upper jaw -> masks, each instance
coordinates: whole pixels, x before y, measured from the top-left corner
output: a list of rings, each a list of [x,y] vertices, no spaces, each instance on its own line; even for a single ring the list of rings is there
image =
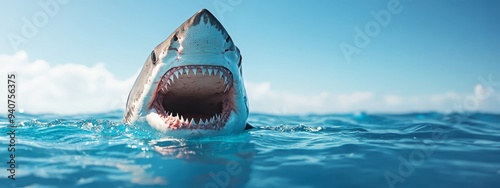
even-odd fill
[[[183,77],[184,74],[187,78],[193,77],[201,77],[208,76],[211,78],[219,78],[221,83],[223,80],[223,87],[225,92],[232,87],[233,83],[233,76],[232,72],[225,67],[221,66],[205,65],[186,65],[182,66],[179,66],[171,68],[162,76],[158,83],[156,88],[156,92],[162,92],[166,94],[171,86],[178,79]],[[198,80],[201,82],[202,80]]]

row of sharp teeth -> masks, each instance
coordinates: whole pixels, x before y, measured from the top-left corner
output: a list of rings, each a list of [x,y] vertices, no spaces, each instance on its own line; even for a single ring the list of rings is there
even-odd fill
[[[224,84],[225,88],[224,92],[225,92],[229,89],[228,76],[221,71],[217,69],[211,68],[205,68],[203,67],[195,68],[183,67],[185,68],[180,68],[177,70],[171,75],[170,76],[167,81],[167,84],[165,84],[165,89],[168,90],[168,86],[172,85],[174,82],[174,80],[179,78],[179,75],[186,74],[186,75],[193,74],[196,76],[198,70],[201,70],[202,75],[215,76],[219,75],[219,79],[225,78],[224,79]]]
[[[215,122],[219,122],[222,121],[222,118],[220,114],[217,114],[208,119],[205,119],[201,118],[197,121],[195,122],[194,118],[188,118],[184,119],[184,118],[182,115],[176,114],[176,116],[173,116],[173,113],[171,113],[167,112],[167,115],[176,119],[180,120],[181,125],[183,123],[185,123],[191,125],[191,126],[209,124],[207,123],[214,124]],[[196,123],[197,122],[199,123]]]

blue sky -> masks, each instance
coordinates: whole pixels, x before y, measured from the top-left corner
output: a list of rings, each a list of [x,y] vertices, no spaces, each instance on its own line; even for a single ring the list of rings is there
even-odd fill
[[[97,0],[60,2],[53,0],[32,1],[28,0],[12,1],[0,0],[0,52],[7,60],[21,50],[25,54],[27,66],[38,60],[43,60],[53,69],[67,64],[82,65],[90,69],[100,63],[118,81],[130,80],[142,66],[152,48],[162,41],[182,23],[200,9],[207,8],[220,20],[242,52],[245,82],[249,82],[247,90],[254,100],[255,111],[267,112],[280,111],[300,112],[303,108],[307,112],[348,112],[362,110],[378,112],[394,112],[435,110],[443,111],[461,103],[482,88],[478,76],[492,76],[494,80],[500,80],[500,20],[499,3],[493,0],[476,2],[467,0],[451,1],[384,0],[364,1],[337,0],[333,1],[251,1],[247,0],[167,1],[101,1]],[[364,31],[367,24],[377,21],[370,12],[388,11],[388,4],[398,2],[401,12],[391,15],[391,21],[371,38],[368,46],[360,48],[360,53],[351,55],[351,62],[347,61],[340,47],[341,42],[353,45],[357,27]],[[56,2],[58,10],[53,17],[49,15],[47,23],[37,28],[38,32],[26,42],[14,47],[9,40],[13,33],[22,36],[23,18],[33,22],[33,16],[40,12],[47,13],[39,3]],[[497,93],[490,89],[492,95],[482,100],[479,110],[499,112],[500,86],[495,86]],[[287,100],[280,101],[271,106],[265,106],[283,95],[289,96]],[[440,96],[448,97],[447,102],[433,101]],[[13,71],[19,71],[19,66],[11,65]],[[389,106],[391,96],[397,101]],[[313,100],[313,102],[301,101],[291,104],[296,100]],[[351,99],[353,103],[337,104]],[[0,62],[12,64],[16,62]]]

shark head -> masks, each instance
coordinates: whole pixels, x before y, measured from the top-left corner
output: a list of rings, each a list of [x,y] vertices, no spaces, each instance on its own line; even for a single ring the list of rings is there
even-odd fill
[[[202,9],[186,21],[178,28],[164,41],[154,48],[143,67],[129,94],[123,121],[129,124],[140,122],[148,124],[152,128],[168,135],[181,137],[188,136],[221,135],[239,132],[244,130],[249,112],[247,98],[242,75],[242,56],[223,26],[208,10]]]

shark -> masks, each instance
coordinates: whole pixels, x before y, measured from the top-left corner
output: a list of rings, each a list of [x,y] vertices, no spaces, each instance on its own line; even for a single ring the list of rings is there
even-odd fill
[[[249,114],[248,101],[242,74],[242,58],[239,48],[235,46],[231,37],[223,26],[209,10],[203,9],[196,13],[182,24],[165,40],[155,47],[149,55],[138,76],[128,96],[123,122],[127,124],[145,124],[157,131],[173,137],[212,136],[232,134],[241,132],[252,127],[247,121]]]

